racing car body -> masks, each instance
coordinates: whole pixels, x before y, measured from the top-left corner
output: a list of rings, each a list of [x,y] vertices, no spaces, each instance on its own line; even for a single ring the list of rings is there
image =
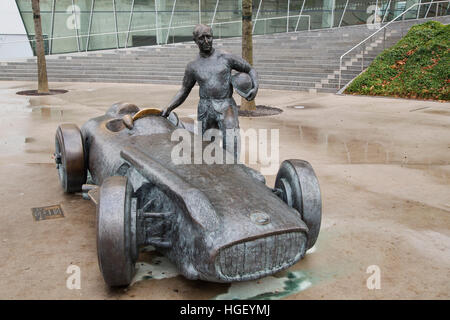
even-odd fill
[[[199,279],[216,282],[227,282],[251,280],[267,276],[289,267],[301,259],[308,248],[312,247],[318,236],[321,218],[321,197],[317,179],[311,167],[305,160],[286,160],[281,165],[274,188],[266,187],[264,176],[243,164],[175,164],[171,158],[173,147],[178,143],[170,138],[175,129],[186,127],[173,112],[169,118],[160,117],[158,110],[140,110],[133,104],[115,104],[104,115],[87,121],[80,130],[74,125],[63,124],[57,129],[55,158],[63,188],[67,192],[81,191],[97,204],[97,248],[100,269],[107,284],[111,286],[127,285],[131,282],[140,247],[151,245],[168,257],[188,279]],[[131,129],[125,125],[124,116],[134,117],[134,124]]]

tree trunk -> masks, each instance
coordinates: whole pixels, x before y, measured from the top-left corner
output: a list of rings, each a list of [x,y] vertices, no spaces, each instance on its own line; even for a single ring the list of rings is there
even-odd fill
[[[32,6],[33,16],[35,31],[35,44],[37,60],[38,74],[38,93],[49,93],[48,81],[47,74],[44,45],[42,32],[40,12],[39,0],[32,0]]]
[[[242,0],[242,57],[253,66],[253,54],[252,31],[252,0]],[[241,97],[241,110],[256,110],[255,100],[249,101]]]

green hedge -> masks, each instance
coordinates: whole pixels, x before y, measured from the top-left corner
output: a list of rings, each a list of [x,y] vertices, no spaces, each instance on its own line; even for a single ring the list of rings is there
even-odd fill
[[[423,24],[414,26],[408,32],[399,42],[392,47],[383,51],[372,63],[365,72],[358,76],[346,89],[345,93],[351,94],[374,95],[413,98],[419,99],[450,100],[450,25],[445,25],[434,21],[430,21]]]

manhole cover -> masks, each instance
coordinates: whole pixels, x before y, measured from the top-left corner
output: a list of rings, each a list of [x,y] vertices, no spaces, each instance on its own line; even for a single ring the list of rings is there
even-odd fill
[[[64,216],[63,211],[60,205],[51,205],[53,206],[42,207],[32,208],[32,214],[34,218],[36,221],[54,219],[59,218],[63,218]]]
[[[270,116],[279,114],[283,112],[283,110],[275,107],[271,107],[262,105],[257,105],[255,110],[240,110],[240,106],[238,106],[239,110],[239,116],[244,117],[255,117]]]

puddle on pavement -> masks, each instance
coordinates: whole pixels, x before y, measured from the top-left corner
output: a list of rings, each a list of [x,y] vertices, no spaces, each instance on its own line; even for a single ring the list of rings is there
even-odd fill
[[[0,115],[8,116],[9,117],[24,113],[31,114],[32,117],[38,117],[47,120],[56,120],[61,121],[65,117],[69,116],[71,112],[58,107],[51,107],[43,105],[35,105],[27,103],[21,104],[14,103],[16,104],[0,104]]]
[[[300,142],[319,149],[329,157],[334,158],[338,157],[340,161],[349,164],[378,164],[423,165],[448,165],[449,161],[444,158],[436,159],[430,159],[428,155],[421,148],[428,145],[420,145],[416,144],[413,150],[413,146],[409,147],[404,145],[397,145],[392,141],[377,142],[367,139],[368,140],[358,139],[356,135],[346,134],[338,134],[330,133],[319,128],[310,126],[297,126],[300,137]],[[293,128],[291,127],[287,130],[291,131]]]
[[[249,299],[254,300],[266,300],[279,299],[302,291],[308,288],[313,284],[311,279],[304,271],[292,271],[281,277],[270,276],[254,281],[240,282],[232,283],[229,288],[227,293],[222,294],[215,297],[214,300],[245,300]]]
[[[23,97],[14,95],[15,96],[8,97],[8,101],[2,101],[0,104],[0,115],[5,114],[10,115],[16,113],[23,113],[36,112],[35,108],[50,108],[50,106],[55,105],[55,100],[51,100],[51,98],[47,97],[35,97],[31,98],[27,97]],[[1,89],[0,93],[2,93]]]
[[[450,111],[444,110],[427,110],[422,112],[425,112],[423,113],[433,114],[437,115],[450,116]]]
[[[48,120],[58,120],[62,121],[64,116],[67,112],[59,108],[50,107],[44,106],[39,106],[35,107],[32,107],[32,114],[33,116],[37,116],[43,119]]]
[[[47,106],[52,104],[53,103],[50,97],[46,96],[41,96],[43,97],[35,97],[29,98],[29,105],[30,107],[43,106]]]
[[[15,148],[16,147],[22,147],[26,144],[28,144],[36,142],[36,139],[31,137],[26,137],[18,135],[10,135],[12,136],[2,137],[0,139],[0,145],[3,146],[7,146]]]
[[[418,140],[403,141],[387,134],[383,134],[377,129],[368,129],[323,128],[311,125],[298,125],[298,120],[276,122],[276,120],[258,119],[258,123],[244,120],[242,127],[250,127],[268,129],[279,129],[279,135],[280,147],[293,153],[298,149],[321,155],[325,158],[339,164],[393,164],[405,166],[412,165],[448,165],[450,161],[450,149],[439,142]],[[436,154],[433,150],[442,149],[443,154]],[[447,153],[447,157],[443,153]]]
[[[287,270],[279,273],[278,275],[265,277],[254,281],[236,282],[230,284],[227,292],[213,297],[214,300],[233,299],[279,299],[302,291],[310,287],[314,282],[312,278],[307,272],[301,271],[291,271]],[[176,277],[180,275],[179,271],[174,264],[165,257],[158,254],[152,246],[148,246],[141,251],[151,254],[150,262],[137,262],[135,266],[136,268],[136,273],[130,285],[131,286],[138,282],[148,280],[158,280]],[[307,252],[311,253],[316,250],[313,248]]]
[[[9,116],[14,113],[30,113],[31,109],[29,108],[28,104],[24,104],[14,103],[10,104],[0,103],[0,115]]]
[[[36,139],[32,137],[25,137],[24,142],[27,143],[31,143],[36,142]]]
[[[35,97],[12,101],[12,103],[0,103],[0,115],[8,115],[10,116],[17,113],[30,113],[33,117],[37,116],[46,120],[50,119],[55,120],[62,120],[64,116],[68,116],[68,110],[64,110],[60,107],[54,105],[58,105],[58,101],[53,98],[45,96],[46,97]]]

